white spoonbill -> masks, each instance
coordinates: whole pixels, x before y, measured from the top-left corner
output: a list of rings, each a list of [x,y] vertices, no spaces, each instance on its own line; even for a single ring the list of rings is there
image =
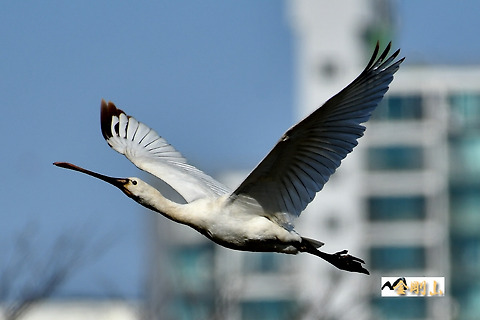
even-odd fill
[[[303,237],[294,230],[294,221],[314,198],[347,155],[357,144],[365,129],[361,124],[367,121],[382,98],[404,58],[394,61],[400,50],[387,57],[390,47],[390,43],[378,58],[379,48],[378,42],[374,53],[363,72],[349,85],[302,121],[288,130],[269,153],[233,192],[197,168],[187,163],[186,159],[152,129],[120,110],[111,102],[101,101],[101,128],[103,136],[112,148],[125,156],[139,168],[160,178],[176,190],[186,200],[184,204],[174,202],[166,198],[156,189],[138,178],[115,178],[96,173],[65,162],[55,162],[57,166],[82,172],[112,184],[138,203],[176,222],[188,225],[219,245],[238,250],[262,252],[276,252],[290,254],[306,252],[322,258],[342,270],[369,274],[363,266],[364,261],[348,254],[346,250],[331,254],[318,250],[322,242]]]

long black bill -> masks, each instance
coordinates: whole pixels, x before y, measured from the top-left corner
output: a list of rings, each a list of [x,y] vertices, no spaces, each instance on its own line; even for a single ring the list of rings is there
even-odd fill
[[[128,179],[124,178],[116,178],[100,174],[80,167],[66,162],[54,162],[53,164],[56,166],[80,172],[94,177],[104,181],[113,185],[123,190],[126,183],[128,183]]]

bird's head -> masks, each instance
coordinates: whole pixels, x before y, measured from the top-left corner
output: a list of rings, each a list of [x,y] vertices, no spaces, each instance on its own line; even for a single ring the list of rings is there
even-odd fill
[[[55,162],[54,165],[60,167],[84,173],[104,181],[117,187],[118,188],[129,197],[137,201],[147,185],[149,188],[150,186],[140,179],[135,177],[125,178],[117,178],[108,176],[94,172],[66,162]]]

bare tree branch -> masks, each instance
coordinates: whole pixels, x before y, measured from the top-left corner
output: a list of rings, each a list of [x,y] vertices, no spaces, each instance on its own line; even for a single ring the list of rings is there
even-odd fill
[[[104,254],[111,246],[114,239],[112,235],[98,239],[92,236],[91,228],[85,227],[75,231],[66,231],[57,236],[50,247],[42,251],[37,244],[37,231],[31,226],[27,226],[13,241],[10,253],[1,269],[0,278],[0,301],[4,306],[0,312],[3,312],[3,319],[10,320],[19,319],[36,304],[49,298],[70,278],[83,267],[94,261]]]

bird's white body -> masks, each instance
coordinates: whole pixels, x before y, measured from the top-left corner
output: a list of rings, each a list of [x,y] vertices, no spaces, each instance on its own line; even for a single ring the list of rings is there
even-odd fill
[[[294,254],[299,252],[291,243],[301,243],[301,236],[293,230],[288,230],[261,214],[262,210],[261,206],[250,203],[238,202],[232,202],[228,194],[213,198],[201,198],[185,204],[178,204],[163,197],[159,191],[137,177],[128,179],[136,182],[136,188],[141,195],[134,199],[139,203],[153,210],[162,214],[173,221],[187,225],[195,229],[216,243],[232,249],[254,251],[271,251]]]
[[[367,121],[387,90],[394,74],[403,60],[394,61],[399,51],[386,58],[391,45],[377,58],[379,48],[377,44],[374,54],[364,71],[352,83],[299,123],[288,130],[280,139],[276,145],[240,185],[233,192],[211,177],[188,163],[185,158],[153,130],[116,107],[113,103],[102,101],[101,110],[101,127],[103,136],[112,148],[125,156],[139,168],[152,174],[166,182],[184,198],[185,204],[176,203],[166,198],[156,189],[138,178],[111,178],[68,163],[54,163],[58,166],[82,172],[101,179],[118,187],[127,195],[142,205],[159,213],[176,222],[190,226],[218,244],[233,249],[251,251],[267,251],[293,254],[307,252],[318,256],[344,270],[365,273],[369,272],[361,266],[362,260],[346,254],[346,250],[331,255],[317,250],[323,243],[299,235],[294,229],[294,221],[322,188],[346,156],[357,144],[365,129],[361,124]]]

